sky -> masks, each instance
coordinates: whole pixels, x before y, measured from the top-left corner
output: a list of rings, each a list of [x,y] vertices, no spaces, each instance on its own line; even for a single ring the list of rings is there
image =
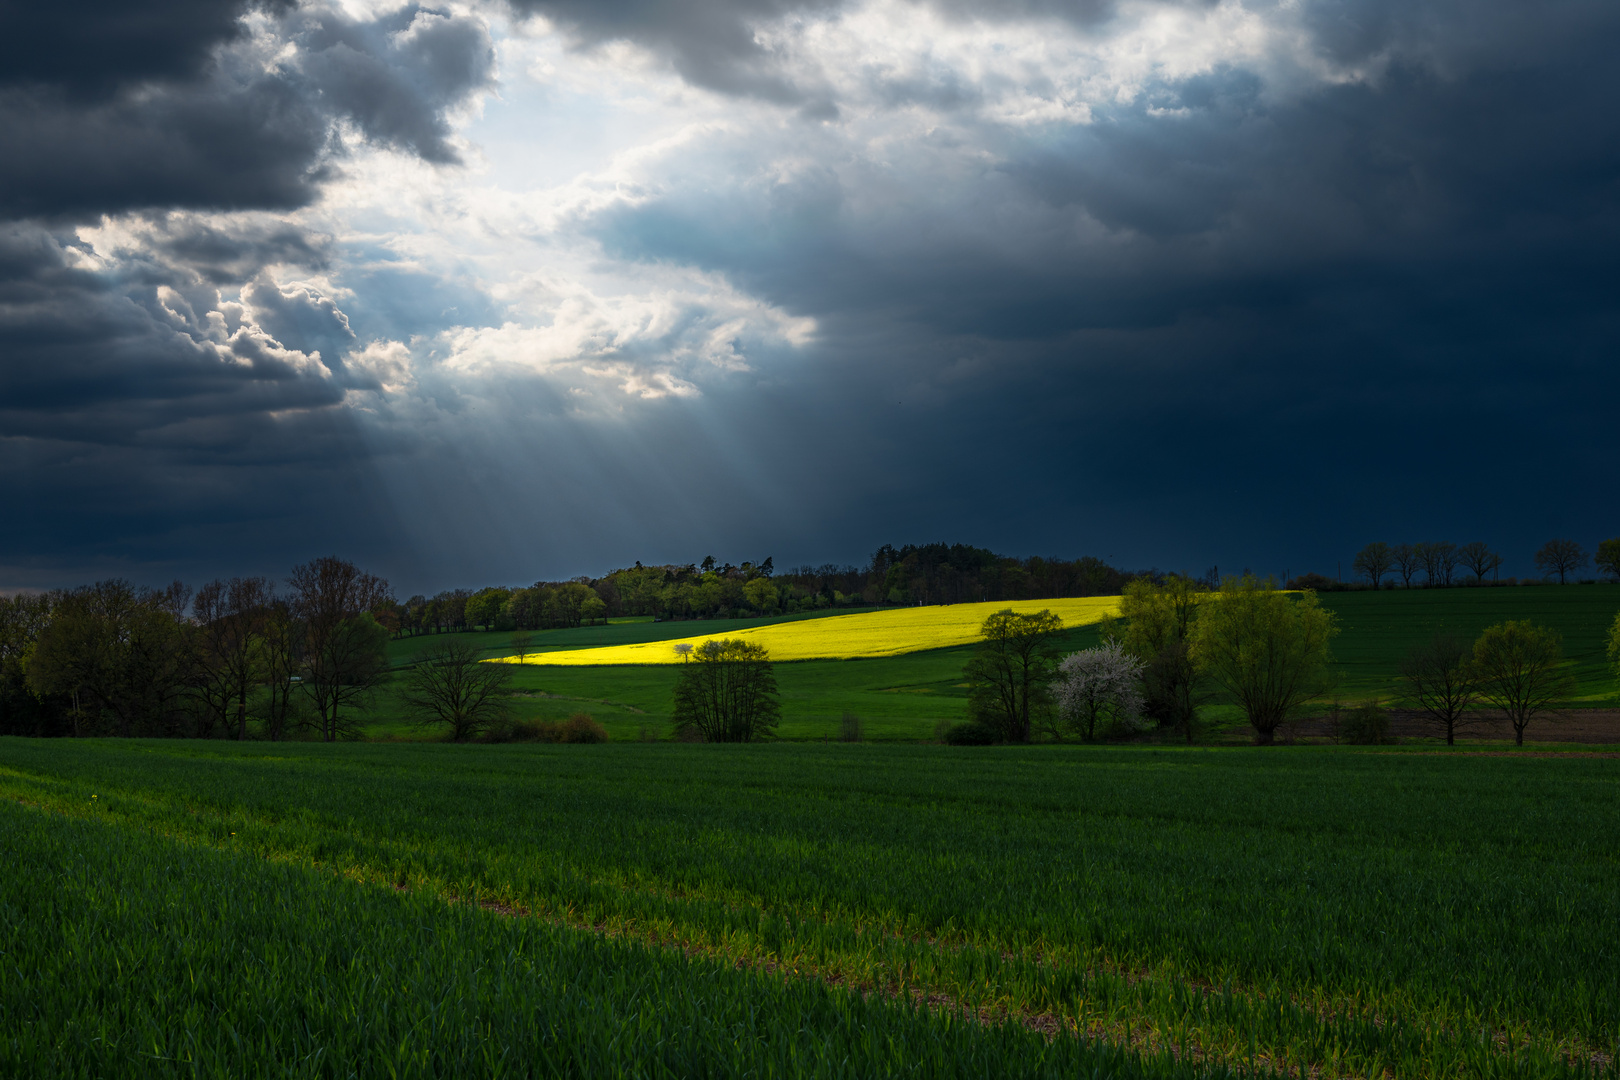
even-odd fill
[[[115,575],[146,583],[286,570],[316,555],[339,554],[413,592],[600,574],[622,565],[702,560],[863,563],[881,543],[965,542],[1016,555],[1098,556],[1128,568],[1340,573],[1367,541],[1486,540],[1523,576],[1544,540],[1618,535],[1620,297],[1620,6],[1606,0],[767,0],[510,0],[431,6],[362,0],[80,0],[0,10],[0,590],[63,586]]]

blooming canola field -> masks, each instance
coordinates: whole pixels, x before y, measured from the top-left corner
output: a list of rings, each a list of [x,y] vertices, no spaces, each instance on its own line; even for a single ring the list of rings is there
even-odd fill
[[[982,623],[989,614],[1009,608],[1021,614],[1049,610],[1061,618],[1066,628],[1090,625],[1119,614],[1119,596],[962,604],[894,609],[787,622],[744,629],[725,634],[702,635],[672,640],[540,653],[499,658],[496,662],[557,666],[653,665],[678,663],[682,655],[677,646],[697,646],[709,640],[727,637],[764,645],[773,661],[876,658],[969,644],[978,640]]]

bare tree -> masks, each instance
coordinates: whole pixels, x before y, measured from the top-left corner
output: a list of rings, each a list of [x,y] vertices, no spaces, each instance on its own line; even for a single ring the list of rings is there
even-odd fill
[[[1475,574],[1476,584],[1481,583],[1486,574],[1493,572],[1502,564],[1502,556],[1491,551],[1488,545],[1480,540],[1460,546],[1457,552],[1462,565]]]
[[[1515,732],[1516,745],[1523,746],[1525,728],[1535,716],[1551,708],[1574,689],[1574,680],[1563,668],[1563,658],[1558,634],[1549,629],[1535,625],[1526,620],[1505,622],[1486,629],[1474,644],[1472,661],[1481,696],[1505,712]]]
[[[1577,541],[1566,539],[1555,539],[1547,542],[1536,554],[1534,558],[1535,563],[1546,575],[1557,574],[1561,585],[1566,583],[1566,577],[1588,563],[1588,555]]]
[[[263,576],[211,581],[198,590],[192,606],[198,649],[197,692],[204,706],[224,727],[234,727],[237,740],[246,740],[249,692],[258,680],[263,642],[260,630],[273,595],[273,584]],[[235,711],[234,726],[230,713]]]
[[[532,633],[526,631],[522,631],[512,634],[509,643],[520,664],[524,662],[527,654],[533,644],[534,637]]]
[[[1477,720],[1467,716],[1465,712],[1479,697],[1478,680],[1473,665],[1469,646],[1454,636],[1441,633],[1409,650],[1399,666],[1407,697],[1422,713],[1435,730],[1445,738],[1447,745],[1454,745],[1456,735],[1465,728],[1476,724]]]
[[[511,665],[498,662],[479,662],[479,648],[454,639],[428,649],[405,675],[401,696],[408,710],[420,725],[447,725],[453,742],[463,742],[479,734],[506,714]]]
[[[1459,560],[1456,545],[1450,542],[1428,542],[1415,545],[1414,550],[1424,569],[1427,584],[1433,586],[1448,586]]]
[[[1404,587],[1410,588],[1412,579],[1422,564],[1421,557],[1416,546],[1406,543],[1402,543],[1391,548],[1391,557],[1395,568],[1401,577]]]
[[[388,632],[370,614],[395,603],[386,580],[360,571],[354,564],[334,557],[322,557],[294,568],[288,582],[292,588],[291,608],[302,629],[302,680],[299,685],[317,709],[322,739],[329,742],[352,731],[352,723],[345,723],[344,712],[367,701],[373,688],[386,676]]]
[[[1109,640],[1099,647],[1078,652],[1067,657],[1058,665],[1058,676],[1052,687],[1059,714],[1058,732],[1073,731],[1089,742],[1110,729],[1135,731],[1144,706],[1140,683],[1145,666],[1141,660],[1127,652],[1117,641]]]
[[[1356,572],[1366,576],[1375,589],[1380,586],[1382,577],[1396,565],[1391,546],[1383,542],[1374,542],[1365,546],[1357,555],[1353,563],[1353,568]]]

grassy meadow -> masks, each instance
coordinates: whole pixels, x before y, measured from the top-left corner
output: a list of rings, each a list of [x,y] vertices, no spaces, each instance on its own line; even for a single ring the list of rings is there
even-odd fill
[[[1307,748],[1238,749],[760,745],[485,746],[251,744],[0,739],[0,839],[11,872],[0,878],[0,1074],[73,1076],[920,1075],[1615,1077],[1620,1040],[1620,760]]]

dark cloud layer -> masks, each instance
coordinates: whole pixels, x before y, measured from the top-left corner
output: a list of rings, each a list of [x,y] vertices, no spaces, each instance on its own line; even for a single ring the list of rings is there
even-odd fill
[[[347,136],[454,168],[454,109],[493,78],[491,43],[481,21],[413,6],[367,21],[320,9],[176,3],[6,13],[0,38],[0,273],[0,472],[10,513],[0,528],[0,584],[45,583],[100,567],[135,574],[266,570],[336,547],[418,587],[596,571],[640,558],[858,559],[881,541],[964,540],[1016,552],[1095,553],[1128,565],[1330,572],[1367,539],[1486,538],[1527,574],[1530,550],[1552,534],[1616,534],[1609,467],[1619,449],[1607,406],[1619,391],[1620,120],[1619,17],[1610,5],[1311,0],[1298,15],[1315,57],[1360,74],[1287,89],[1240,65],[1157,84],[1139,99],[1094,107],[1091,121],[1000,139],[979,177],[867,176],[828,155],[761,181],[746,134],[691,151],[743,164],[687,174],[584,220],[609,257],[652,266],[696,266],[820,328],[813,347],[751,354],[752,368],[706,382],[702,397],[632,404],[622,423],[580,421],[565,387],[521,371],[463,384],[428,364],[409,402],[383,403],[378,373],[355,357],[366,343],[502,321],[491,296],[374,252],[348,273],[349,299],[322,283],[335,262],[331,239],[287,225],[272,212],[309,203],[343,167]],[[835,0],[707,0],[694,4],[512,0],[515,11],[551,18],[585,47],[623,39],[655,51],[693,85],[797,109],[807,145],[840,104],[835,89],[794,81],[763,31],[838,7]],[[1111,3],[939,3],[960,21],[1063,21],[1101,35],[1118,12]],[[944,74],[868,87],[879,101],[951,113],[969,138],[983,88]],[[93,255],[74,232],[109,213],[137,237],[113,256]],[[882,181],[902,194],[870,199],[860,185]],[[289,50],[272,63],[256,32]]]

